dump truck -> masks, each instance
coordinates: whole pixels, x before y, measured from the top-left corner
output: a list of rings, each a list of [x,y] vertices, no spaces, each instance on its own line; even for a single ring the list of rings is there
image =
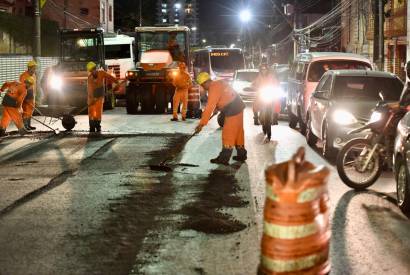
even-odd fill
[[[135,30],[135,39],[136,67],[127,72],[127,82],[126,93],[127,113],[132,114],[136,114],[139,110],[143,113],[165,113],[169,111],[172,103],[172,98],[176,88],[172,84],[172,80],[178,73],[178,62],[186,62],[189,71],[192,72],[189,40],[190,28],[182,26],[166,26],[164,27],[137,27]],[[193,88],[193,96],[198,88]],[[189,110],[190,113],[199,113],[193,110]],[[194,108],[199,109],[196,104]]]
[[[83,108],[87,105],[87,85],[88,73],[86,70],[86,64],[91,61],[95,62],[100,69],[106,69],[104,46],[104,33],[102,29],[95,28],[91,29],[67,29],[61,30],[59,35],[61,47],[60,50],[60,59],[58,64],[47,69],[42,79],[41,84],[44,94],[44,103],[51,106],[69,106]],[[114,109],[116,100],[112,87],[112,83],[105,83],[105,96],[104,109]]]

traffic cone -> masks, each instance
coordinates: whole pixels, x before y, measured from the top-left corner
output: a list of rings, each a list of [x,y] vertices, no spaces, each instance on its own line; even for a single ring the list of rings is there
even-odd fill
[[[295,274],[328,274],[330,270],[330,264],[328,259],[330,235],[328,204],[327,179],[330,171],[325,167],[316,167],[304,159],[305,155],[304,148],[300,148],[290,161],[269,167],[265,172],[266,180],[266,201],[264,211],[264,225],[262,241],[261,262],[259,269],[259,274],[269,275],[274,274],[284,275]]]

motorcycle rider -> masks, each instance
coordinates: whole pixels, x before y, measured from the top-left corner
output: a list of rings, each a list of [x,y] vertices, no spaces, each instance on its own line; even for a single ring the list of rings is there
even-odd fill
[[[280,85],[275,75],[269,71],[268,65],[266,63],[262,63],[260,67],[258,76],[257,77],[253,82],[252,84],[252,88],[256,90],[256,98],[253,104],[254,121],[254,125],[260,125],[259,118],[259,113],[261,109],[261,104],[262,104],[260,96],[260,92],[261,88],[268,86],[272,86],[272,87]],[[274,107],[275,111],[275,115],[279,114],[280,110],[280,103],[279,101],[275,101],[275,105]],[[275,118],[274,121],[277,122],[277,118]]]

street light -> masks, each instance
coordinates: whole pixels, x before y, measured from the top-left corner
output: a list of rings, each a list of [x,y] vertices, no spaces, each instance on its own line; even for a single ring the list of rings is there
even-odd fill
[[[242,10],[239,15],[240,20],[244,23],[246,23],[250,21],[251,21],[252,17],[252,14],[250,10],[246,9],[244,10]]]
[[[204,44],[208,42],[207,41],[206,39],[202,39],[202,43]]]

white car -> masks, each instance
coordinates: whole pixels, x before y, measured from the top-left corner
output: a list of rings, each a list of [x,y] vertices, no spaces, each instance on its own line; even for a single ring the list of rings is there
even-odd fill
[[[234,80],[233,78],[232,86],[236,92],[240,95],[243,100],[247,102],[253,102],[255,98],[255,91],[246,91],[243,89],[251,87],[252,83],[256,78],[258,76],[259,70],[257,69],[246,69],[244,70],[237,70],[234,75]]]

